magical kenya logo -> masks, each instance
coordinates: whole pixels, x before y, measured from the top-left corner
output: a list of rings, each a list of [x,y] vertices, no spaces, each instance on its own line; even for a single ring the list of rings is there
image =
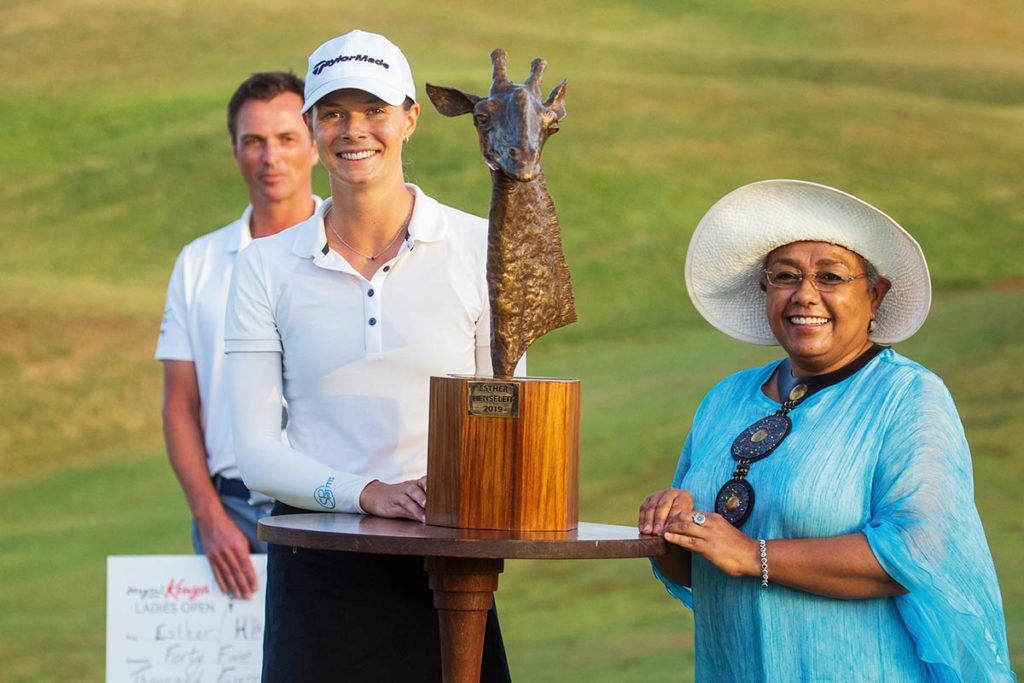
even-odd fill
[[[186,584],[184,579],[172,579],[167,586],[163,596],[175,599],[186,599],[191,602],[202,596],[211,594],[210,586],[205,584],[190,586]]]

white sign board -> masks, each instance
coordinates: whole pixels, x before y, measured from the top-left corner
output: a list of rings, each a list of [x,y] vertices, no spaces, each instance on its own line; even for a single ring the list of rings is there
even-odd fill
[[[109,556],[107,566],[107,683],[259,683],[261,674],[266,570],[266,555],[252,555],[260,589],[251,600],[231,599],[220,591],[205,557],[196,555],[166,556]]]

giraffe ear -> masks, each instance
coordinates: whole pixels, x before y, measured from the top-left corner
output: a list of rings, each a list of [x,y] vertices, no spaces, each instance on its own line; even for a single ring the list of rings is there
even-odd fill
[[[429,98],[439,112],[445,116],[452,117],[472,112],[475,106],[482,98],[454,88],[437,86],[427,83],[426,88]]]
[[[567,81],[563,80],[554,88],[544,104],[548,109],[556,115],[556,120],[560,121],[566,114],[564,99]]]

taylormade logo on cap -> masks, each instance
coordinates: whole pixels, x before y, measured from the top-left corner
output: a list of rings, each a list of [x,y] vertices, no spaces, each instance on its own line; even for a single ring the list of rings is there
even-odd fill
[[[415,87],[408,63],[400,49],[383,36],[359,30],[355,30],[324,43],[309,56],[303,109],[304,113],[314,106],[320,99],[334,91],[345,89],[355,89],[370,93],[393,106],[401,105],[407,98],[415,101]]]
[[[346,55],[340,55],[332,59],[319,62],[312,68],[313,75],[319,75],[324,68],[332,66],[337,63],[349,61],[353,60],[367,62],[379,65],[386,69],[390,68],[388,64],[381,59],[375,59],[366,55],[359,54],[350,56]]]

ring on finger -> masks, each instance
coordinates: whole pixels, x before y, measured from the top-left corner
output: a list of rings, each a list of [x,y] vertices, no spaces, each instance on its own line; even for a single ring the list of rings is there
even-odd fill
[[[707,519],[706,515],[702,512],[697,511],[691,517],[692,521],[699,526],[703,526]]]

